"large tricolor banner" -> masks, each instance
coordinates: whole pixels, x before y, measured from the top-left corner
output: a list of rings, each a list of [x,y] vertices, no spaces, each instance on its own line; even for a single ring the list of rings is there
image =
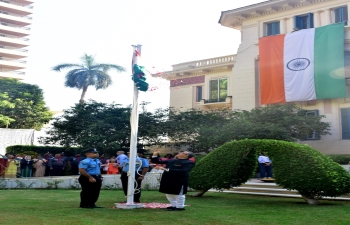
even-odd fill
[[[260,75],[260,84],[261,104],[266,104],[301,101],[306,101],[318,99],[340,98],[347,97],[345,78],[344,57],[344,23],[338,23],[316,28],[301,30],[283,35],[263,37],[259,41]]]

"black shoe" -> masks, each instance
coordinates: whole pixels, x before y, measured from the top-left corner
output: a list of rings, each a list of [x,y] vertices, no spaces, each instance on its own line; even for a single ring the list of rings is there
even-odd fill
[[[105,208],[100,206],[95,205],[90,208]]]
[[[185,210],[185,208],[175,208],[175,211],[181,211]]]
[[[82,206],[84,205],[80,206],[80,208],[86,208],[93,209],[95,207],[87,206]]]
[[[171,207],[167,207],[164,209],[170,211],[171,210],[175,210],[176,208],[177,207],[169,206]]]

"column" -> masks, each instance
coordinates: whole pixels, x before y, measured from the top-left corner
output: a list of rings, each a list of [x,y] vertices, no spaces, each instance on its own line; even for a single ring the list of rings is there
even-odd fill
[[[283,34],[287,33],[286,26],[286,19],[281,19],[280,22],[280,33]]]
[[[294,22],[294,17],[290,17],[289,19],[288,28],[287,32],[290,33],[288,32],[293,32],[295,27]]]
[[[326,9],[328,10],[325,10],[324,16],[325,18],[324,17],[325,21],[324,19],[324,24],[321,25],[327,25],[331,24],[331,14],[330,9]]]
[[[314,17],[314,28],[320,27],[321,25],[320,17],[320,13],[319,12],[315,12],[313,13]]]

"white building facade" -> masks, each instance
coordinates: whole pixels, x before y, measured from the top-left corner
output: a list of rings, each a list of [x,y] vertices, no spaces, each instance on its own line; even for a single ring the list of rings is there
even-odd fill
[[[28,37],[30,34],[30,28],[28,27],[32,22],[31,14],[33,13],[33,6],[34,0],[0,0],[0,78],[12,78],[22,80],[25,74],[23,70],[26,68],[26,63],[25,58],[28,57],[28,52],[25,48],[29,46],[29,41]]]
[[[316,134],[310,134],[303,143],[308,144],[322,152],[328,154],[350,154],[350,99],[349,95],[350,91],[350,27],[347,22],[350,8],[350,0],[271,0],[260,3],[240,8],[222,12],[219,23],[224,26],[241,31],[242,41],[238,49],[229,84],[229,88],[232,98],[232,109],[238,109],[249,110],[255,107],[261,106],[260,102],[259,63],[259,38],[266,36],[283,34],[292,32],[296,30],[318,27],[334,23],[345,22],[345,38],[344,42],[345,48],[345,64],[348,98],[331,99],[309,101],[303,102],[295,102],[302,108],[309,110],[309,115],[313,115],[317,114],[327,116],[323,121],[331,123],[331,135],[324,136],[320,137]]]

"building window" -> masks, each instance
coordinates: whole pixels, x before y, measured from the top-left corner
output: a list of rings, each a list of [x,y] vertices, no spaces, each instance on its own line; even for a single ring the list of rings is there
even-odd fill
[[[197,86],[196,89],[196,102],[200,102],[202,99],[203,86]]]
[[[267,36],[277,35],[280,34],[280,22],[278,21],[279,22],[275,22],[267,23],[266,26]]]
[[[228,79],[224,79],[210,80],[209,95],[209,99],[213,102],[222,102],[226,101],[226,98],[228,94]]]
[[[348,7],[345,6],[341,7],[334,9],[334,13],[335,23],[345,22],[345,24],[347,24],[348,18],[348,13],[347,8]]]
[[[309,13],[305,15],[295,16],[294,19],[294,29],[297,30],[312,28],[314,27],[313,18],[313,14],[311,13]]]
[[[319,140],[320,138],[319,134],[314,130],[310,130],[306,137],[306,140]],[[317,116],[319,115],[319,111],[317,110],[311,110],[306,112],[306,116]]]
[[[350,139],[350,108],[343,108],[345,109],[341,109],[341,119],[342,135],[342,139]]]

